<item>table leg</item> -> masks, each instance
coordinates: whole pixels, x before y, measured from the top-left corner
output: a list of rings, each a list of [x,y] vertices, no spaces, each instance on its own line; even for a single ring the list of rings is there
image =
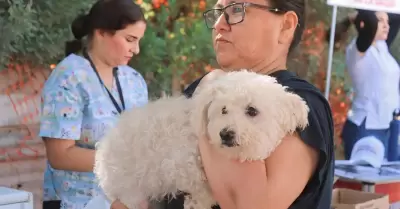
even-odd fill
[[[368,184],[362,183],[362,191],[364,192],[368,192],[369,188]]]
[[[362,183],[362,191],[366,192],[375,193],[375,184],[366,183]]]

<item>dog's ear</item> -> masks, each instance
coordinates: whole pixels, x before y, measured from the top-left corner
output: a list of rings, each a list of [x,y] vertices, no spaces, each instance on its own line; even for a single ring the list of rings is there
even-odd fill
[[[286,111],[282,111],[290,114],[283,114],[286,116],[282,117],[283,121],[282,121],[284,125],[287,130],[285,131],[294,131],[297,129],[303,130],[308,124],[308,118],[309,108],[304,100],[298,95],[290,92],[286,92],[286,98],[284,104]]]
[[[212,86],[213,81],[226,74],[223,70],[216,69],[204,76],[197,87],[192,97],[193,107],[191,115],[191,123],[195,131],[197,136],[202,137],[207,135],[208,114],[208,110],[211,104],[215,94],[215,90]]]
[[[193,95],[192,100],[193,108],[191,112],[191,116],[190,120],[195,132],[198,137],[202,137],[207,136],[208,114],[208,110],[213,100],[215,95],[215,91],[212,87],[212,85],[206,85],[208,86],[204,86],[200,89],[199,89],[195,95]]]

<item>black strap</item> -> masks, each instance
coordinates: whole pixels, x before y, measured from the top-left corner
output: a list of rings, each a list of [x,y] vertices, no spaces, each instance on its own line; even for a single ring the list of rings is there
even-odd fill
[[[94,64],[91,59],[86,50],[83,50],[83,56],[90,62],[91,66],[96,74],[101,84],[106,90],[111,100],[117,111],[121,114],[125,109],[124,97],[123,96],[122,90],[118,76],[118,67],[114,67],[113,70],[113,76],[116,80],[116,83],[119,96],[121,101],[122,107],[122,108],[119,106],[116,100],[109,90],[105,85],[98,72]]]

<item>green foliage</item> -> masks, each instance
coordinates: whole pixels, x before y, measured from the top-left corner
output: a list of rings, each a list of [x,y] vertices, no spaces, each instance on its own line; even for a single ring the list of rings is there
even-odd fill
[[[8,64],[11,58],[15,62],[19,61],[32,63],[34,65],[47,65],[56,62],[64,56],[64,42],[72,38],[70,31],[70,22],[83,10],[87,10],[94,0],[75,0],[61,1],[39,0],[31,1],[23,0],[2,0],[0,4],[0,29],[1,33],[0,44],[0,67]]]
[[[322,37],[318,31],[313,31],[312,35],[305,33],[302,38],[307,37],[311,40],[314,40],[314,43],[310,44],[319,47],[323,45],[324,49],[322,53],[314,54],[308,54],[310,46],[306,46],[302,45],[298,48],[297,59],[293,59],[289,60],[289,66],[300,66],[305,72],[300,72],[305,78],[311,81],[317,80],[321,80],[321,78],[314,78],[320,76],[321,71],[326,72],[328,63],[328,51],[329,45],[324,33]],[[331,27],[333,6],[327,5],[326,0],[316,0],[314,1],[308,1],[306,22],[307,20],[306,29],[312,29],[317,27],[323,23],[325,30]],[[341,49],[334,52],[332,62],[331,92],[334,94],[336,89],[332,87],[343,84],[343,87],[346,92],[350,89],[350,81],[346,71],[344,48],[355,35],[354,31],[351,29],[347,40],[345,40]],[[340,21],[354,11],[353,9],[339,7],[338,10],[336,21]],[[323,83],[321,90],[324,90],[325,79],[320,83]],[[305,57],[307,63],[304,67],[304,57]]]
[[[172,77],[179,78],[182,73],[187,70],[202,71],[205,65],[213,62],[214,55],[211,45],[211,31],[206,28],[203,22],[201,12],[197,8],[198,2],[179,0],[170,0],[168,6],[163,6],[158,9],[154,8],[151,0],[146,0],[141,4],[148,20],[148,25],[145,37],[141,43],[141,54],[132,61],[132,66],[145,75],[148,81],[151,95],[158,96],[162,93],[172,94]],[[61,60],[64,55],[64,43],[73,38],[70,29],[70,24],[79,13],[87,12],[95,0],[37,0],[33,1],[21,0],[0,0],[0,65],[2,70],[11,61],[16,62],[27,62],[33,65],[42,65],[46,67]],[[197,69],[188,69],[195,62]]]
[[[32,9],[32,4],[26,3],[22,0],[16,0],[13,4],[9,4],[9,2],[4,0],[0,2],[0,63],[0,67],[5,65],[9,58],[10,54],[18,52],[18,46],[13,43],[17,43],[24,39],[24,34],[30,33],[30,31],[34,29],[34,25],[36,22],[33,17],[35,12]]]
[[[141,42],[141,54],[134,58],[130,64],[144,75],[148,83],[151,96],[157,97],[163,94],[170,94],[180,90],[179,82],[183,80],[181,75],[184,74],[185,84],[197,77],[192,75],[204,73],[204,68],[209,65],[216,66],[215,57],[212,47],[211,30],[207,29],[202,18],[202,12],[199,8],[199,0],[169,0],[167,5],[163,5],[159,8],[153,4],[157,0],[144,0],[141,4],[148,22],[148,26],[145,36]],[[70,29],[70,23],[80,13],[87,12],[95,0],[0,0],[0,70],[11,61],[16,62],[27,62],[33,65],[42,65],[46,67],[61,60],[64,55],[64,43],[73,38]],[[321,58],[327,55],[327,42],[320,42],[325,44],[326,48],[322,54],[307,54],[308,47],[301,45],[298,49],[293,59],[290,59],[289,67],[293,69],[305,69],[303,74],[308,78],[314,77],[316,72],[321,71],[321,66],[328,63],[321,62]],[[332,8],[326,4],[326,0],[308,1],[307,23],[306,28],[314,27],[317,21],[322,21],[326,28],[330,27]],[[333,63],[333,81],[339,82],[344,80],[347,85],[343,51],[335,52]],[[340,8],[338,12],[339,21],[353,9]],[[392,47],[392,52],[396,57],[400,49],[398,39]],[[206,0],[206,5],[214,5],[216,0]],[[354,30],[349,37],[349,40],[354,34]]]
[[[202,12],[197,9],[197,3],[190,4],[189,1],[185,3],[180,3],[179,0],[168,0],[169,5],[156,10],[152,8],[150,0],[141,3],[145,11],[148,18],[148,27],[145,35],[141,43],[141,53],[132,62],[132,66],[145,75],[148,81],[149,89],[152,96],[159,96],[164,93],[170,94],[174,91],[178,91],[181,89],[173,89],[173,77],[182,80],[181,76],[184,72],[189,71],[194,72],[199,70],[202,71],[206,65],[214,62],[214,54],[211,43],[211,31],[205,27],[202,17]],[[179,12],[183,7],[187,12],[176,17]],[[194,63],[197,64],[198,69],[189,69]]]

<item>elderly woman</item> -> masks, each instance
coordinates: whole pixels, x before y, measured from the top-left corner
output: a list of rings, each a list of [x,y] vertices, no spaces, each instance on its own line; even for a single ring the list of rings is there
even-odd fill
[[[301,96],[307,103],[310,109],[309,116],[309,125],[305,130],[299,131],[295,134],[284,137],[282,142],[267,160],[263,162],[249,162],[241,163],[229,160],[219,154],[209,145],[207,136],[200,140],[199,146],[206,174],[214,196],[222,209],[318,209],[330,208],[333,177],[334,154],[333,143],[333,123],[329,104],[319,90],[306,81],[299,78],[293,73],[287,70],[287,58],[289,53],[300,42],[305,22],[305,0],[244,0],[240,1],[218,0],[213,9],[204,12],[205,23],[213,32],[213,44],[219,65],[225,72],[239,70],[245,68],[261,74],[273,76],[291,91]],[[189,98],[198,85],[206,85],[205,81],[198,80],[186,89],[185,93]],[[207,75],[201,79],[209,79],[222,73],[218,71]],[[176,204],[175,208],[182,208],[182,204]]]
[[[304,99],[310,108],[309,119],[309,125],[306,129],[295,134],[286,136],[271,156],[263,162],[254,162],[240,163],[227,160],[212,149],[207,142],[207,137],[200,141],[199,146],[207,178],[215,197],[221,208],[225,209],[238,208],[270,208],[277,209],[330,208],[333,174],[333,126],[330,107],[327,101],[315,87],[286,70],[288,53],[300,42],[305,22],[305,0],[299,0],[249,0],[234,3],[228,0],[219,0],[213,9],[205,13],[207,26],[213,30],[213,41],[218,63],[224,71],[231,71],[246,68],[258,73],[276,77],[279,82]],[[185,92],[190,95],[190,90],[195,88],[194,84]]]

